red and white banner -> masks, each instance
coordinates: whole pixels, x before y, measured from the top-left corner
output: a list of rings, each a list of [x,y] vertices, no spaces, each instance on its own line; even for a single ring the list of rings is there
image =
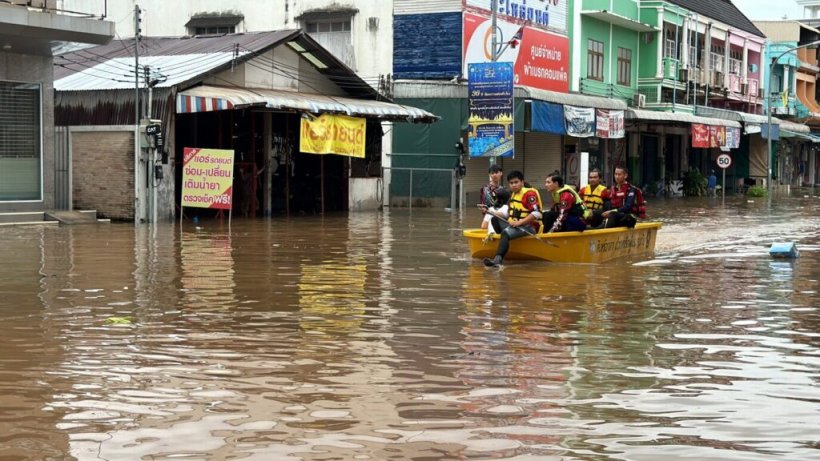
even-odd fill
[[[569,42],[567,37],[542,30],[498,19],[496,35],[499,48],[507,47],[497,58],[497,62],[512,62],[514,67],[514,83],[540,89],[565,93],[569,91]],[[463,22],[464,39],[463,44],[463,75],[468,75],[468,64],[473,63],[492,62],[492,50],[491,22],[489,18],[472,13],[465,12]],[[517,45],[505,46],[512,41]]]
[[[692,124],[691,126],[692,138],[691,147],[696,148],[710,148],[710,132],[709,125],[697,124]]]
[[[625,134],[624,121],[624,110],[596,109],[596,136],[600,138],[617,139],[624,138]]]

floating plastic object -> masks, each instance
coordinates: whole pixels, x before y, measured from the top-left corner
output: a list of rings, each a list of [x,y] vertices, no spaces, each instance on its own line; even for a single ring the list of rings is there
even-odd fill
[[[773,243],[769,251],[770,256],[777,258],[781,258],[794,259],[799,256],[799,252],[794,242],[785,242],[781,243]]]

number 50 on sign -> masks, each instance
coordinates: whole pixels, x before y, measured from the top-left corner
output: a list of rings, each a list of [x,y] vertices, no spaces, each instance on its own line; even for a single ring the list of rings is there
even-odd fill
[[[727,154],[721,154],[717,157],[716,161],[717,165],[721,168],[725,169],[731,166],[732,162],[732,161],[731,157]]]

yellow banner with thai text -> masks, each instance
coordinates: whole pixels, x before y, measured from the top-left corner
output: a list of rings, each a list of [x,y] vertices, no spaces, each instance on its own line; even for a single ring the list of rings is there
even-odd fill
[[[232,205],[232,191],[234,160],[234,150],[189,148],[184,148],[182,194],[181,207],[192,207],[222,209],[230,210]]]
[[[365,157],[365,137],[366,119],[339,115],[324,114],[311,120],[302,117],[301,123],[300,152],[319,154],[335,154],[361,158]]]

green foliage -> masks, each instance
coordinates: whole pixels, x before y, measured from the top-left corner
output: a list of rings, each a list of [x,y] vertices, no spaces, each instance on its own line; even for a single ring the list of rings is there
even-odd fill
[[[747,196],[752,197],[763,197],[767,196],[767,189],[763,187],[759,186],[751,186],[747,191]]]
[[[707,192],[707,178],[696,168],[685,173],[683,179],[684,183],[683,187],[684,195],[689,196],[704,196]]]

